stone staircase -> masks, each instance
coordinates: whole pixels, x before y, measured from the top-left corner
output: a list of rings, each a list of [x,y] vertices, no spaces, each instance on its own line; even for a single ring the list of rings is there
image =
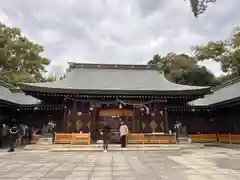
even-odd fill
[[[179,144],[191,144],[191,142],[189,142],[189,137],[185,136],[186,137],[178,137]]]
[[[170,151],[188,149],[197,149],[204,148],[204,144],[130,144],[125,148],[121,148],[119,144],[109,144],[109,151]],[[94,144],[86,145],[70,145],[50,144],[36,144],[34,145],[30,145],[26,146],[24,150],[29,150],[29,151],[33,150],[36,151],[36,150],[52,152],[60,152],[89,151],[102,151],[103,149],[101,145]]]
[[[43,137],[39,138],[39,139],[36,143],[36,144],[41,145],[51,145],[52,143],[52,137]]]

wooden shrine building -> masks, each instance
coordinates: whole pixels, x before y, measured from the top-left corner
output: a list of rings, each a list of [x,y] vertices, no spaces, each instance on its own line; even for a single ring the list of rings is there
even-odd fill
[[[99,64],[87,64],[69,63],[69,68],[64,79],[53,82],[25,84],[21,84],[21,89],[27,94],[41,100],[41,106],[63,107],[63,110],[59,111],[62,117],[57,119],[57,132],[73,133],[72,132],[78,133],[80,132],[90,133],[92,140],[98,140],[98,130],[102,128],[103,122],[106,120],[112,129],[113,133],[116,132],[116,136],[113,135],[111,140],[113,141],[118,139],[117,133],[120,121],[125,121],[129,128],[130,132],[134,133],[147,132],[157,132],[168,133],[170,129],[174,129],[175,119],[170,117],[174,109],[184,109],[184,111],[192,111],[192,107],[187,103],[197,99],[202,98],[207,94],[211,93],[211,87],[201,87],[181,85],[169,82],[160,71],[159,67],[154,65],[121,65]]]
[[[191,119],[192,123],[196,125],[192,133],[196,133],[196,131],[204,133],[240,133],[240,123],[239,119],[240,113],[240,77],[233,79],[222,84],[216,87],[212,88],[213,93],[208,95],[203,98],[198,99],[189,103],[190,106],[194,107],[199,110],[199,113],[195,113],[195,117]],[[190,128],[194,126],[192,124]]]
[[[31,108],[36,106],[36,103],[37,105],[39,101],[31,96],[27,95],[25,95],[25,93],[13,86],[2,81],[0,81],[0,124],[9,124],[17,115],[23,107],[26,108]]]
[[[48,116],[52,116],[56,111],[59,116],[59,113],[64,109],[60,106],[56,106],[42,105],[42,104],[41,100],[35,98],[29,95],[27,95],[22,91],[20,89],[2,81],[0,81],[0,125],[5,124],[10,126],[14,123],[21,124],[28,124],[29,126],[33,126],[39,128],[41,128],[43,123],[48,123],[48,121],[52,118]],[[12,120],[16,120],[13,123]]]
[[[215,142],[220,139],[225,142],[231,133],[236,143],[240,143],[240,124],[238,120],[240,113],[240,78],[236,78],[221,85],[213,88],[207,87],[198,87],[181,85],[169,82],[160,71],[158,67],[153,65],[128,65],[84,64],[70,63],[70,67],[64,79],[53,82],[28,84],[21,84],[20,89],[0,81],[0,124],[11,124],[13,119],[16,119],[18,124],[26,124],[37,129],[41,129],[45,125],[52,121],[57,123],[57,132],[62,133],[90,133],[93,142],[99,139],[99,130],[105,120],[112,128],[111,138],[110,140],[114,142],[119,140],[118,128],[121,121],[125,121],[129,128],[132,135],[147,133],[163,133],[167,134],[170,130],[175,131],[174,126],[178,123],[183,124],[179,130],[179,136],[191,135],[194,141],[199,142],[199,140],[207,139]]]

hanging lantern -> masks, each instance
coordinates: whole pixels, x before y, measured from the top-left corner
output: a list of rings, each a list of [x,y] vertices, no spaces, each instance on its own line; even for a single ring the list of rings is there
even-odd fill
[[[122,104],[120,102],[119,107],[120,108],[122,108]]]
[[[162,117],[163,115],[163,111],[161,109],[160,114]]]
[[[146,113],[148,116],[149,112],[149,109],[146,105],[145,109],[146,107]]]

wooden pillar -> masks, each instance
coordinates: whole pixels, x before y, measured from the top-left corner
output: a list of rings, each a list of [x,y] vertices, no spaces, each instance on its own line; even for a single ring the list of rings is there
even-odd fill
[[[68,118],[67,120],[68,112],[68,108],[65,104],[64,109],[63,118],[61,127],[61,131],[65,133],[69,132],[68,131]]]
[[[63,115],[60,125],[59,131],[57,132],[66,133],[67,133],[68,129],[67,131],[68,124],[67,121],[68,107],[66,99],[64,99],[62,103],[63,109]]]
[[[136,107],[134,107],[133,110],[133,115],[132,119],[133,121],[133,125],[132,132],[135,133],[133,132],[138,132],[139,131],[139,127],[138,123],[139,125],[138,120],[139,122],[138,112]]]
[[[76,117],[75,118],[76,114],[76,101],[73,101],[72,104],[68,102],[65,99],[64,106],[64,112],[62,124],[62,130],[64,133],[68,133],[68,132],[73,129],[70,129],[74,127],[69,127],[69,122],[74,123],[72,122],[73,118],[75,121]],[[70,115],[69,113],[70,111]]]
[[[139,107],[135,107],[134,115],[135,125],[135,132],[140,133],[138,132],[142,132],[142,122],[141,111]]]
[[[169,132],[168,117],[168,115],[167,108],[164,108],[164,132],[167,133]]]
[[[90,128],[91,136],[92,140],[95,141],[97,140],[97,119],[98,117],[99,109],[98,107],[94,107],[92,112],[91,123],[91,130]]]

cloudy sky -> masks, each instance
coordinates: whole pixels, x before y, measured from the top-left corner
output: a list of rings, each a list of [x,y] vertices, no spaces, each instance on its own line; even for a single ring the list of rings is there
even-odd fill
[[[9,25],[19,27],[28,38],[40,44],[44,44],[45,50],[44,55],[52,60],[51,71],[61,71],[61,67],[66,67],[67,61],[101,63],[132,63],[136,64],[145,63],[156,53],[162,54],[166,54],[167,52],[186,53],[190,52],[190,46],[204,43],[210,40],[216,40],[226,38],[230,33],[233,27],[240,24],[240,0],[219,0],[214,4],[209,5],[208,11],[197,19],[193,17],[187,2],[183,0],[78,0],[7,0],[0,0],[0,20]],[[207,66],[217,75],[221,74],[219,66],[214,63],[207,63]]]

